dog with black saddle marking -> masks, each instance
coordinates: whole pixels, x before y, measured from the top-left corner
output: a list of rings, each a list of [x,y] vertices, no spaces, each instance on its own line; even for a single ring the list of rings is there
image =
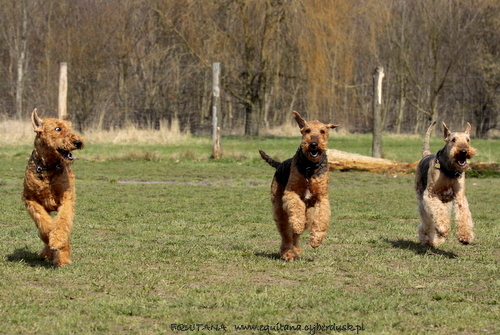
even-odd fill
[[[328,196],[328,176],[329,172],[327,150],[329,130],[338,127],[338,125],[324,123],[317,121],[306,121],[294,110],[293,116],[299,126],[302,137],[301,145],[293,157],[282,162],[275,161],[263,151],[259,150],[262,158],[276,170],[271,186],[271,199],[273,206],[273,216],[282,239],[280,253],[282,259],[288,261],[295,260],[300,254],[299,240],[302,233],[306,230],[310,230],[310,244],[314,249],[321,244],[327,232],[331,212]]]
[[[436,122],[432,122],[428,129],[422,151],[422,158],[417,167],[415,175],[415,188],[418,201],[418,209],[421,221],[418,227],[418,233],[421,244],[436,247],[443,243],[450,232],[450,220],[452,208],[455,214],[458,240],[463,244],[470,244],[474,238],[472,218],[465,192],[465,172],[469,167],[468,160],[476,154],[476,150],[471,146],[470,139],[471,126],[468,122],[465,132],[451,132],[443,121],[443,125],[445,146],[435,154],[431,153],[429,145],[431,132]]]

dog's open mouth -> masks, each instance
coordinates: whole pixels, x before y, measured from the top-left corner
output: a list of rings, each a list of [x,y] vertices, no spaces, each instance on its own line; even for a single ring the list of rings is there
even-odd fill
[[[64,159],[72,161],[73,159],[74,161],[74,157],[70,151],[62,149],[57,149],[57,150],[61,155]]]
[[[461,152],[460,154],[456,156],[456,163],[459,167],[464,168],[467,164],[467,159],[468,157],[466,152]]]
[[[308,155],[312,158],[316,158],[320,155],[320,151],[316,150],[312,150],[308,152]]]

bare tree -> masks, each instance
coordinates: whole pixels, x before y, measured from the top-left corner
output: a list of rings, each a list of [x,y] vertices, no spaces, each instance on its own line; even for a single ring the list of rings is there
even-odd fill
[[[0,73],[6,86],[0,93],[0,114],[20,117],[25,106],[31,104],[54,111],[57,104],[57,80],[60,61],[68,62],[68,111],[76,116],[77,125],[83,128],[90,125],[119,126],[127,122],[156,127],[162,119],[178,118],[183,128],[189,126],[194,131],[209,131],[210,71],[212,62],[222,62],[222,130],[242,131],[247,134],[258,134],[261,128],[289,122],[291,109],[301,109],[308,117],[339,123],[348,130],[364,132],[372,131],[373,117],[371,110],[371,70],[383,64],[385,71],[382,119],[384,129],[400,132],[418,131],[431,120],[444,117],[462,122],[473,119],[479,135],[498,125],[498,87],[499,3],[494,0],[407,1],[401,0],[334,0],[316,1],[294,0],[216,0],[209,2],[190,0],[55,0],[31,1],[0,0]]]
[[[8,78],[16,83],[11,89],[11,96],[15,102],[15,114],[20,120],[23,116],[23,103],[25,82],[26,80],[25,75],[27,71],[28,51],[28,1],[26,0],[20,1],[2,1],[1,8],[2,6],[2,28],[3,38],[8,47],[9,53],[9,57],[6,74]]]
[[[415,131],[419,131],[419,121],[427,120],[424,126],[428,123],[438,119],[439,98],[456,65],[464,55],[462,51],[466,49],[469,43],[473,25],[477,18],[475,14],[470,12],[468,7],[463,6],[464,1],[449,1],[443,2],[430,0],[413,2],[408,13],[401,13],[407,16],[407,20],[400,21],[406,24],[404,35],[400,37],[401,43],[395,43],[399,50],[398,54],[402,59],[406,78],[405,91],[407,101],[411,104],[420,115],[415,126]]]

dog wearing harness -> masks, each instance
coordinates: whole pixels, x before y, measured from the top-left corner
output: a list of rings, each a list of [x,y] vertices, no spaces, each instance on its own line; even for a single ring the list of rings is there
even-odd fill
[[[273,216],[282,239],[280,250],[281,259],[288,261],[295,260],[302,251],[299,245],[300,236],[306,230],[310,230],[310,244],[314,249],[321,244],[327,232],[331,212],[328,196],[328,165],[327,150],[329,130],[338,127],[338,125],[324,123],[317,121],[306,121],[294,110],[293,116],[299,127],[302,135],[301,145],[294,156],[282,162],[275,161],[263,151],[259,150],[261,157],[270,165],[276,169],[271,186],[271,200],[273,207]]]
[[[467,160],[476,155],[476,150],[470,145],[470,134],[471,126],[468,122],[465,132],[451,132],[443,121],[445,146],[435,154],[431,153],[429,145],[430,135],[436,123],[434,121],[428,128],[422,151],[422,158],[417,167],[415,175],[415,188],[418,201],[418,210],[421,222],[418,227],[418,233],[421,244],[436,247],[443,243],[450,232],[450,220],[452,208],[455,214],[458,240],[463,244],[470,244],[474,238],[472,218],[465,192],[465,171],[470,167]]]

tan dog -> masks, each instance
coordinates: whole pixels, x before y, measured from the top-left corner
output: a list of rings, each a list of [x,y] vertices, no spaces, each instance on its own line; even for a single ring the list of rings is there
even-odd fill
[[[40,255],[43,259],[52,260],[55,266],[71,264],[70,257],[71,248],[70,243],[70,233],[73,225],[75,198],[75,187],[74,174],[70,166],[74,159],[71,151],[84,148],[83,139],[73,131],[71,122],[53,118],[39,119],[36,109],[31,113],[32,124],[36,135],[34,143],[34,148],[25,171],[23,199],[27,210],[37,226],[41,240],[46,244]],[[55,216],[51,216],[50,212],[58,212]]]
[[[310,229],[310,244],[314,249],[322,243],[328,229],[330,214],[330,206],[328,196],[328,167],[327,150],[329,130],[337,127],[337,125],[329,124],[324,124],[318,121],[306,121],[294,110],[293,116],[300,128],[302,139],[301,145],[293,157],[282,162],[275,161],[261,150],[259,151],[263,159],[276,169],[271,188],[271,199],[273,206],[273,215],[282,239],[280,251],[281,258],[288,261],[297,259],[301,252],[299,242],[300,236],[306,229]]]
[[[450,231],[450,220],[451,208],[453,203],[456,220],[458,240],[465,245],[472,242],[474,237],[472,217],[465,194],[465,172],[469,166],[467,160],[476,155],[476,150],[470,146],[470,134],[471,126],[468,122],[465,132],[451,132],[443,122],[445,146],[435,154],[431,154],[429,145],[430,135],[436,121],[428,128],[422,152],[422,159],[418,165],[415,176],[415,187],[418,200],[418,206],[421,222],[418,228],[419,239],[423,245],[436,247],[444,243]]]

